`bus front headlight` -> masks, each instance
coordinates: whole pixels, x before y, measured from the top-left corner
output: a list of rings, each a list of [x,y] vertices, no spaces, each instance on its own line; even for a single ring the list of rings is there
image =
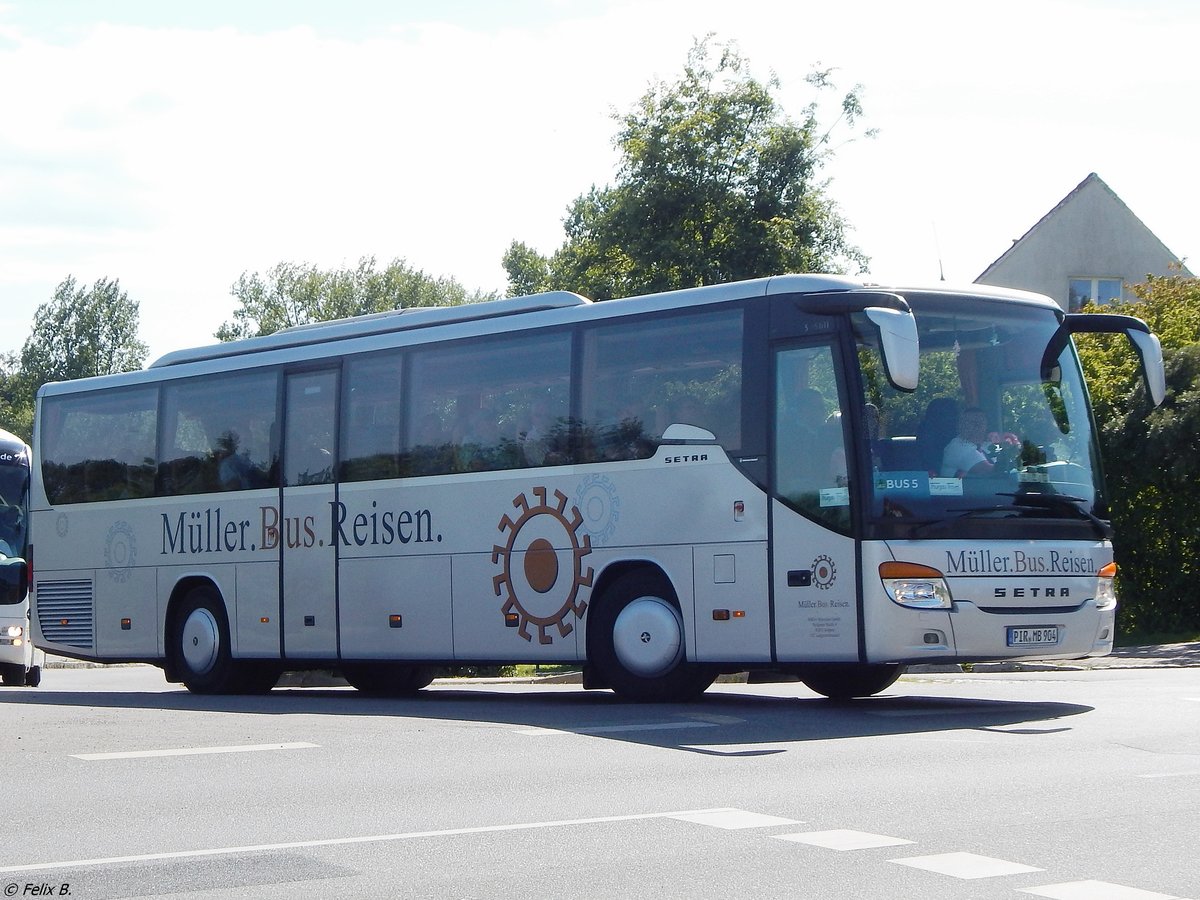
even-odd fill
[[[0,628],[0,644],[15,646],[22,646],[24,630],[22,626],[13,624]]]
[[[952,596],[942,572],[929,566],[904,562],[885,562],[880,565],[880,576],[885,591],[893,602],[905,607],[925,609],[950,609],[952,605]]]
[[[1098,571],[1095,599],[1097,610],[1109,610],[1115,608],[1117,604],[1117,596],[1115,588],[1115,579],[1117,572],[1117,564],[1109,563]]]

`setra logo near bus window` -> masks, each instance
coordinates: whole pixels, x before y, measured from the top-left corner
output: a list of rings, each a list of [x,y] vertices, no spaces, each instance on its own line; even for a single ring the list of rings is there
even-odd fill
[[[499,521],[498,531],[508,534],[506,544],[493,546],[492,562],[501,567],[501,572],[493,578],[494,594],[506,598],[501,610],[506,625],[517,628],[523,640],[532,641],[529,624],[537,626],[539,643],[548,644],[554,641],[548,627],[556,626],[560,637],[572,634],[573,624],[567,620],[570,614],[581,619],[587,608],[587,601],[580,598],[580,591],[592,586],[593,568],[583,568],[583,558],[591,553],[590,535],[578,536],[584,519],[576,505],[567,510],[568,497],[556,489],[551,504],[546,486],[532,488],[533,504],[523,492],[513,499],[513,507],[521,512],[515,520],[506,512]]]

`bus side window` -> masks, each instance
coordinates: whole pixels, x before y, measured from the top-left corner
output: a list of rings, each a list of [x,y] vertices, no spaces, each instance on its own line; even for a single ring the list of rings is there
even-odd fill
[[[152,494],[158,388],[138,388],[100,392],[79,397],[47,398],[43,405],[43,416],[54,425],[45,429],[42,473],[49,501],[53,504],[102,501],[110,499],[146,497]]]
[[[639,459],[654,455],[665,428],[676,423],[696,425],[713,431],[724,448],[733,452],[741,447],[741,363],[743,322],[741,309],[724,309],[680,316],[635,318],[589,328],[584,338],[580,440],[582,461],[591,462]]]
[[[178,495],[272,487],[275,475],[271,436],[275,417],[277,377],[273,372],[255,372],[204,380],[186,380],[168,383],[163,390],[162,457],[159,461],[159,493],[165,495]]]
[[[349,360],[345,369],[347,402],[344,414],[341,480],[360,481],[397,477],[400,473],[401,356],[398,352]]]
[[[850,488],[847,450],[836,363],[832,346],[821,346],[781,350],[776,355],[775,448],[774,457],[776,495],[803,514],[843,531],[850,529]]]
[[[566,331],[530,333],[485,341],[467,341],[414,351],[406,441],[401,451],[409,474],[430,475],[519,468],[536,465],[561,465],[570,461],[569,433],[566,427],[570,379],[571,337]]]

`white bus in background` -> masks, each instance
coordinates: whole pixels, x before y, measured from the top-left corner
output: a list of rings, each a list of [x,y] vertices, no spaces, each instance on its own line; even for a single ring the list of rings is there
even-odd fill
[[[4,430],[0,430],[0,675],[4,685],[37,687],[40,683],[44,653],[34,648],[31,635],[28,590],[27,537],[30,461],[30,450],[23,440]]]
[[[445,664],[578,663],[587,687],[607,687],[633,700],[682,700],[698,695],[720,672],[762,669],[793,673],[833,698],[876,694],[912,663],[1103,655],[1112,648],[1116,599],[1104,484],[1088,397],[1070,334],[1081,329],[1126,332],[1142,355],[1153,396],[1162,401],[1162,354],[1143,322],[1123,316],[1066,316],[1046,297],[976,286],[963,290],[882,288],[839,276],[790,275],[593,304],[574,294],[554,293],[450,308],[400,310],[169,354],[142,372],[44,386],[38,395],[33,491],[35,639],[49,651],[86,660],[151,662],[195,692],[267,691],[282,670],[333,666],[364,692],[403,693],[419,689]],[[943,469],[959,411],[993,431],[987,466],[973,472]]]

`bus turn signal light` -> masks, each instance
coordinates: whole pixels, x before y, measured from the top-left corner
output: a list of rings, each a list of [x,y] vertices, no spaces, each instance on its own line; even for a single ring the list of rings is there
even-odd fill
[[[1117,604],[1117,596],[1115,588],[1115,578],[1119,569],[1115,563],[1110,562],[1101,568],[1097,574],[1097,585],[1095,598],[1096,608],[1100,610],[1112,610]]]

